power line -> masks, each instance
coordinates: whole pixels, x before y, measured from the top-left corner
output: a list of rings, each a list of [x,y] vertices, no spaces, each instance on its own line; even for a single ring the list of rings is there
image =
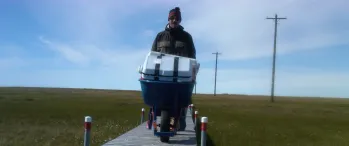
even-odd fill
[[[284,19],[288,19],[286,18],[281,18],[277,16],[277,15],[276,13],[274,18],[267,17],[266,19],[273,19],[275,23],[274,26],[275,24],[274,37],[274,43],[273,58],[272,76],[272,80],[271,95],[271,102],[274,102],[274,90],[275,74],[275,68],[276,52],[276,45],[277,29],[277,24],[278,20]]]
[[[214,96],[216,96],[216,86],[217,72],[217,64],[218,60],[217,62],[218,58],[218,55],[222,54],[217,52],[215,53],[211,53],[216,55],[216,59],[215,70],[215,78],[214,91]]]

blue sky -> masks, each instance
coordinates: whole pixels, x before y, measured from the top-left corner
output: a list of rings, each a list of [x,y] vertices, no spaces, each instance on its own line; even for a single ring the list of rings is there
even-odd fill
[[[349,10],[345,8],[349,3],[343,0],[327,1],[314,1],[288,0],[280,2],[271,0],[261,2],[256,0],[235,0],[231,1],[223,0],[214,1],[204,0],[170,0],[166,1],[156,0],[141,1],[137,0],[123,1],[119,0],[89,1],[77,0],[73,1],[63,0],[58,1],[34,0],[4,1],[0,1],[0,86],[29,86],[120,89],[139,90],[137,67],[141,65],[151,46],[156,33],[164,29],[167,22],[168,11],[176,6],[181,7],[183,20],[182,24],[187,32],[192,34],[197,51],[198,60],[201,64],[198,80],[197,93],[213,93],[214,77],[214,63],[215,56],[211,53],[218,51],[223,53],[219,57],[217,88],[217,93],[248,94],[270,94],[274,22],[265,17],[273,17],[275,13],[288,19],[280,21],[278,28],[278,50],[275,95],[337,97],[349,97],[349,57],[348,42],[349,32]]]

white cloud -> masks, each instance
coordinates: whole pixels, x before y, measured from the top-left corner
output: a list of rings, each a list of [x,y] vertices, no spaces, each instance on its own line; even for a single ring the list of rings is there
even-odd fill
[[[180,6],[184,17],[184,27],[193,34],[194,38],[198,43],[209,42],[211,46],[204,48],[197,48],[206,53],[218,50],[227,54],[222,58],[229,59],[241,59],[265,56],[269,56],[273,45],[273,21],[264,19],[268,16],[271,17],[277,12],[281,17],[287,16],[288,20],[282,20],[279,26],[278,43],[280,53],[285,52],[292,52],[296,50],[310,49],[340,43],[347,43],[343,36],[347,34],[348,30],[339,30],[330,25],[341,23],[345,26],[348,23],[346,17],[340,17],[349,13],[346,7],[347,2],[343,0],[336,0],[335,2],[319,1],[311,1],[291,0],[279,2],[271,0],[264,1],[248,0],[226,1],[228,0],[211,1],[207,0],[199,1],[190,1],[186,0],[176,1],[167,1],[153,0],[145,2],[133,1],[115,1],[109,0],[101,2],[99,1],[69,1],[65,0],[60,2],[43,1],[39,10],[35,3],[28,3],[34,15],[43,26],[59,30],[64,34],[77,36],[76,40],[83,41],[96,39],[100,41],[111,36],[115,40],[124,38],[115,38],[122,36],[122,24],[127,24],[131,21],[130,16],[150,11],[156,11],[154,7],[166,16],[167,10],[176,6]],[[145,30],[146,34],[152,34],[150,30]],[[139,22],[140,24],[149,22]]]
[[[195,7],[190,8],[190,3],[182,8],[188,10],[182,15],[186,16],[185,23],[186,28],[193,34],[194,38],[197,42],[205,42],[211,44],[207,47],[199,48],[203,53],[208,54],[214,51],[221,51],[224,55],[220,59],[234,60],[264,57],[272,55],[274,26],[273,20],[266,20],[265,17],[273,17],[277,12],[280,17],[287,17],[287,20],[281,20],[278,29],[278,53],[282,54],[297,52],[308,49],[318,49],[335,45],[344,44],[348,44],[347,40],[349,29],[346,27],[342,27],[341,29],[335,28],[340,23],[342,26],[348,25],[349,22],[346,16],[349,12],[346,7],[349,3],[343,0],[327,1],[303,1],[299,0],[279,1],[268,0],[266,1],[247,0],[227,1],[225,0],[211,1],[206,0],[199,3],[195,3]],[[207,59],[204,54],[202,59]]]
[[[133,17],[141,13],[154,10],[154,8],[165,9],[174,3],[177,3],[183,1],[172,1],[150,0],[145,1],[133,0],[128,1],[118,0],[104,0],[103,2],[96,0],[90,0],[86,1],[80,0],[67,0],[53,1],[39,0],[40,4],[30,1],[25,4],[40,26],[41,26],[49,32],[53,32],[58,36],[75,39],[72,41],[78,41],[83,42],[87,41],[91,43],[99,43],[97,44],[109,43],[113,41],[123,41],[124,39],[125,27],[129,26],[130,21],[133,21]],[[140,24],[146,22],[139,22]]]
[[[144,31],[143,30],[142,36],[147,37],[151,37],[155,38],[156,32],[154,30],[150,30],[148,29]]]
[[[42,37],[39,37],[40,41],[43,43],[49,47],[47,48],[53,49],[51,50],[58,52],[60,56],[61,55],[66,59],[72,62],[72,63],[76,63],[84,66],[88,64],[90,60],[89,60],[90,58],[81,52],[80,52],[77,50],[76,50],[70,46],[65,44],[58,43],[54,43]]]
[[[349,29],[337,29],[331,26],[341,23],[345,27],[349,22],[344,16],[349,13],[345,6],[349,3],[343,0],[336,0],[336,2],[291,0],[279,2],[271,0],[263,1],[250,0],[244,1],[240,0],[234,1],[221,0],[217,1],[204,0],[199,2],[183,0],[179,1],[165,1],[153,0],[148,2],[130,1],[113,1],[109,0],[102,3],[98,1],[77,1],[43,2],[44,8],[39,9],[31,4],[34,13],[42,24],[58,30],[64,35],[68,37],[73,37],[74,41],[87,42],[98,46],[108,43],[114,45],[120,45],[117,43],[124,40],[123,33],[128,33],[123,30],[122,26],[126,26],[132,20],[132,16],[149,11],[157,11],[152,8],[157,8],[165,17],[168,10],[166,10],[180,5],[184,19],[183,25],[194,37],[195,43],[197,47],[199,59],[206,60],[212,60],[211,53],[217,51],[224,53],[219,59],[233,60],[248,59],[263,57],[268,57],[272,55],[274,24],[272,20],[266,20],[265,17],[273,17],[276,12],[281,17],[287,17],[287,20],[281,20],[278,31],[278,53],[281,54],[293,53],[309,49],[319,49],[341,44],[349,44],[346,39]],[[145,29],[141,34],[147,36],[152,36],[155,34],[154,30]],[[128,8],[132,5],[132,9]]]
[[[5,70],[10,68],[26,66],[24,65],[28,64],[20,57],[24,54],[23,49],[23,48],[17,45],[9,44],[0,44],[0,70]]]
[[[0,58],[0,70],[5,70],[9,68],[16,67],[20,67],[25,65],[26,63],[25,61],[18,57],[6,57],[4,58]]]
[[[141,64],[145,57],[148,51],[147,49],[140,49],[140,51],[134,51],[137,49],[130,46],[118,46],[118,49],[104,47],[106,48],[99,47],[95,45],[81,44],[64,44],[56,42],[51,41],[40,37],[40,41],[47,45],[47,46],[55,51],[60,55],[65,58],[69,61],[78,65],[86,66],[93,65],[89,67],[120,67],[122,71],[125,68],[133,67],[135,69]]]

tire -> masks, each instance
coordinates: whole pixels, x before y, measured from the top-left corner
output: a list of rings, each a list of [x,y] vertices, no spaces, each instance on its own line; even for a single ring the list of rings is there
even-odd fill
[[[161,117],[160,132],[169,132],[170,130],[170,117],[169,113],[170,114],[168,110],[162,110],[161,113]],[[169,136],[161,136],[160,138],[161,142],[169,142]]]

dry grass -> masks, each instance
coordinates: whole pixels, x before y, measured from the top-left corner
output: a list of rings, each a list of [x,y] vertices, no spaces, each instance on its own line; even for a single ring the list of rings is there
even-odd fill
[[[0,146],[40,145],[45,146],[56,145],[82,145],[84,128],[83,124],[84,116],[89,115],[93,117],[92,134],[92,145],[100,145],[114,138],[138,125],[140,120],[140,110],[144,105],[139,92],[127,91],[72,89],[28,88],[0,88]],[[317,146],[340,145],[349,145],[349,123],[349,100],[345,99],[307,98],[294,98],[276,97],[276,103],[270,103],[268,97],[232,95],[221,95],[214,97],[210,95],[196,95],[194,99],[194,103],[199,111],[200,116],[207,116],[209,120],[208,131],[212,143],[216,145],[243,146],[281,146],[286,145]]]

